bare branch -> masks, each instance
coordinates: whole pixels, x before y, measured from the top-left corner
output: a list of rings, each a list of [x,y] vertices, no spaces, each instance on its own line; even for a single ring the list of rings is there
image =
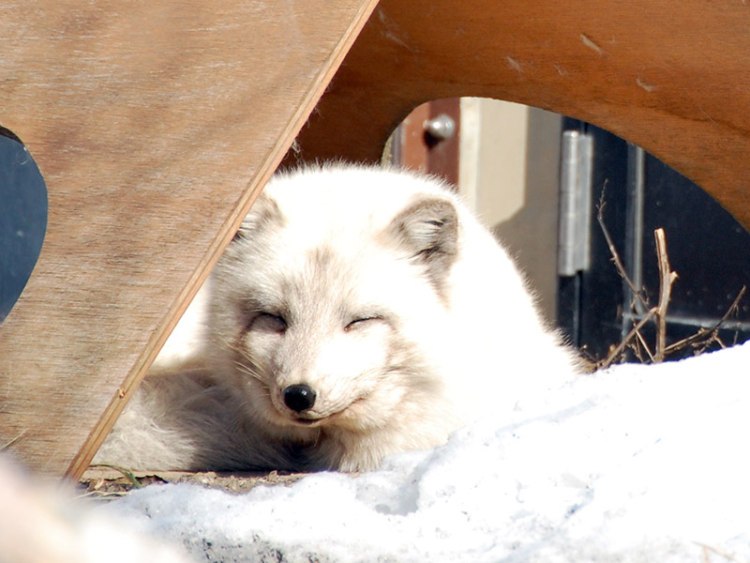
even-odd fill
[[[638,340],[642,347],[645,351],[649,358],[652,363],[655,361],[654,355],[651,350],[650,347],[639,330],[638,330],[636,334]],[[641,359],[642,363],[645,363],[642,358]]]
[[[654,356],[654,362],[662,362],[665,356],[666,342],[666,325],[667,311],[671,295],[671,289],[672,285],[677,278],[677,274],[671,271],[667,253],[665,234],[663,229],[659,228],[654,231],[655,238],[660,280],[659,300],[656,315],[657,328],[656,341],[656,348]]]
[[[644,309],[648,308],[647,300],[644,296],[641,288],[637,288],[634,283],[630,278],[621,259],[606,225],[604,219],[604,211],[606,204],[604,197],[606,186],[605,184],[597,206],[597,219],[608,247],[613,262],[618,273],[628,286],[636,299],[641,303]]]
[[[695,333],[685,338],[666,347],[665,352],[665,356],[681,350],[689,346],[692,346],[706,339],[710,331],[704,328],[700,328]]]
[[[669,346],[665,350],[665,354],[670,354],[678,351],[690,346],[694,347],[699,354],[703,351],[712,343],[717,342],[722,348],[727,347],[722,340],[718,337],[718,332],[726,321],[737,312],[740,303],[744,297],[747,291],[747,287],[743,286],[729,307],[720,320],[715,323],[711,329],[701,328],[694,334],[679,341]]]
[[[653,318],[656,313],[657,308],[652,308],[630,331],[623,339],[598,366],[600,369],[609,367],[620,355],[630,342],[639,332],[642,327]]]
[[[638,288],[629,277],[621,260],[604,220],[604,191],[602,191],[598,206],[597,218],[617,272],[630,289],[634,298],[630,305],[634,312],[639,313],[635,304],[639,303],[648,311],[629,332],[618,345],[611,348],[609,353],[605,359],[597,363],[597,368],[606,368],[622,358],[624,351],[629,348],[637,359],[643,363],[654,363],[663,362],[669,355],[689,347],[698,355],[714,344],[725,349],[725,345],[718,332],[730,316],[735,315],[747,291],[746,286],[742,288],[721,319],[711,329],[699,328],[696,333],[670,345],[666,341],[667,312],[670,304],[672,287],[679,275],[671,269],[668,256],[665,233],[662,228],[654,230],[660,284],[657,307],[650,308],[643,288]],[[640,330],[651,320],[655,322],[656,333],[653,352]]]

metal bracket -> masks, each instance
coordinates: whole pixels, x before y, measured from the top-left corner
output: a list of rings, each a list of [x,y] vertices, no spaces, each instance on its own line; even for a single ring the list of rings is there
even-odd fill
[[[561,153],[561,173],[558,260],[558,275],[563,276],[573,276],[588,269],[590,264],[591,191],[594,145],[592,136],[573,130],[563,131]]]

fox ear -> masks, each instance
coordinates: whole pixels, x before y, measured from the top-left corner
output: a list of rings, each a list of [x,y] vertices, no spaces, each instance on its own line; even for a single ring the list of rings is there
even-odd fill
[[[249,212],[244,219],[239,229],[234,235],[233,242],[236,241],[251,238],[254,234],[270,225],[283,223],[283,216],[275,200],[265,193],[261,193],[253,204]]]
[[[450,201],[436,198],[421,199],[402,212],[393,220],[389,229],[401,246],[409,250],[413,261],[423,264],[433,284],[438,290],[442,288],[457,254],[458,236],[458,216],[455,208]]]

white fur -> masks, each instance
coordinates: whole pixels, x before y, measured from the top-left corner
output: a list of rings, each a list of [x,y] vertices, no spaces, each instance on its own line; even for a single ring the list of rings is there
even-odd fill
[[[177,548],[163,544],[155,539],[144,535],[143,531],[105,514],[89,505],[74,489],[61,488],[60,483],[44,482],[27,474],[4,454],[0,454],[0,561],[7,563],[99,563],[103,561],[110,563],[154,562],[167,563],[186,563],[193,560]]]
[[[476,416],[511,407],[520,399],[542,393],[552,380],[578,372],[577,358],[540,319],[530,293],[506,252],[454,195],[435,179],[377,168],[331,166],[275,176],[248,217],[237,240],[231,244],[212,275],[206,339],[186,370],[178,338],[170,343],[157,370],[100,452],[97,460],[152,469],[320,469],[365,470],[377,466],[384,456],[401,451],[427,448],[443,443],[450,433]],[[304,382],[317,392],[314,406],[298,414],[284,404],[284,388]],[[188,331],[178,337],[187,341],[195,337]]]

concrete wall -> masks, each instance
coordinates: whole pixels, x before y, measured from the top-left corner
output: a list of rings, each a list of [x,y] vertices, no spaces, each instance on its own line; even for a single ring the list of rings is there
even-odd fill
[[[551,321],[555,319],[557,282],[557,230],[559,175],[559,148],[561,129],[561,116],[541,110],[507,102],[464,97],[461,102],[461,148],[459,188],[464,197],[476,210],[485,224],[506,244],[537,293],[543,314]]]

